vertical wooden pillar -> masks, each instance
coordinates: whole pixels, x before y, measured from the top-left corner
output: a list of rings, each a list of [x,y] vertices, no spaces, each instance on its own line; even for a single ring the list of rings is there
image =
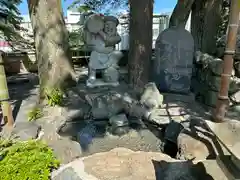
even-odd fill
[[[59,13],[60,11],[64,17],[63,13],[62,4],[61,0],[57,0],[59,9]]]
[[[14,119],[13,118],[11,104],[9,102],[9,94],[7,84],[6,76],[4,67],[3,54],[4,53],[0,52],[0,102],[2,110],[4,123],[7,123],[7,127],[8,126],[12,127],[14,123]]]
[[[217,102],[215,111],[213,115],[213,120],[216,122],[222,122],[224,121],[228,106],[229,106],[229,99],[228,95],[230,80],[232,72],[233,66],[233,57],[235,53],[236,45],[237,34],[239,22],[239,13],[240,11],[239,0],[232,0],[231,3],[230,10],[230,14],[228,28],[227,40],[224,54],[223,65],[223,71],[221,75],[221,84],[219,92],[218,100]]]

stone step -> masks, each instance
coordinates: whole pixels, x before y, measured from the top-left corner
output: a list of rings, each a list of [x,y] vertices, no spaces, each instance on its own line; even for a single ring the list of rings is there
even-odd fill
[[[216,123],[209,121],[206,120],[205,122],[209,129],[210,130],[213,132],[218,139],[234,158],[236,158],[239,162],[240,160],[240,122],[238,121],[230,120],[232,121],[227,121],[223,123]],[[240,165],[238,165],[239,166],[240,168]]]
[[[240,171],[238,167],[236,166],[236,162],[234,162],[233,158],[232,160],[232,156],[228,155],[229,156],[224,155],[222,156],[218,156],[217,158],[217,162],[219,166],[227,177],[228,177],[229,180],[240,180]]]
[[[240,180],[240,121],[230,120],[223,123],[216,123],[209,121],[205,121],[208,127],[215,135],[219,141],[226,149],[230,154],[231,155],[221,155],[217,157],[217,162],[219,166],[227,177],[231,180]]]
[[[228,180],[228,178],[223,171],[216,160],[205,160],[201,162],[199,162],[203,164],[203,166],[206,170],[206,171],[210,176],[213,180]]]

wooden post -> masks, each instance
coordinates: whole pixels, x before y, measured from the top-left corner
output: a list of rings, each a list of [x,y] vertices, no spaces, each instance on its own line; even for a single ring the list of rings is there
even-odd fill
[[[14,119],[13,118],[11,104],[9,102],[9,94],[7,84],[6,76],[4,67],[3,54],[4,53],[0,52],[0,100],[2,111],[4,123],[7,123],[7,126],[12,127],[14,123]]]
[[[58,4],[59,11],[63,16],[62,12],[63,13],[62,7],[62,3],[61,0],[58,0],[57,2]]]
[[[214,110],[213,116],[213,120],[216,122],[223,122],[229,105],[229,99],[228,95],[230,80],[232,72],[233,64],[233,57],[235,53],[238,28],[239,22],[239,13],[240,11],[239,0],[231,0],[230,13],[228,28],[227,40],[226,45],[223,62],[223,71],[221,77],[221,84],[218,98],[215,111]]]

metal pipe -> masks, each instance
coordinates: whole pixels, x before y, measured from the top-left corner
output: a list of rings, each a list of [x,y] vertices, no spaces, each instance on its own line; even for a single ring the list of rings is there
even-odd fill
[[[229,106],[229,99],[228,95],[230,80],[232,72],[233,64],[233,57],[235,53],[238,28],[239,22],[239,13],[240,11],[239,0],[231,0],[230,11],[229,21],[228,28],[227,39],[223,62],[223,71],[221,77],[221,84],[218,98],[215,111],[213,113],[213,120],[216,122],[222,122],[226,119],[225,118],[226,113]]]

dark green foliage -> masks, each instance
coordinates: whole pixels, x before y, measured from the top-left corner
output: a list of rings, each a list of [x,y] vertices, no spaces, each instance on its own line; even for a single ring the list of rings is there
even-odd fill
[[[83,0],[85,1],[79,0],[74,0],[74,1],[70,7],[68,8],[78,9],[82,10],[84,7],[84,10],[89,9],[94,11],[99,12],[106,14],[111,14],[115,12],[120,9],[127,9],[128,5],[128,1],[126,0]],[[84,6],[83,4],[84,1]]]
[[[61,106],[63,101],[63,92],[61,90],[57,89],[53,89],[49,90],[51,89],[47,90],[47,88],[45,92],[46,96],[47,102],[49,106]]]
[[[34,108],[30,111],[28,113],[28,121],[33,121],[38,119],[42,117],[43,115],[42,110],[41,112],[41,108],[36,107]]]
[[[77,30],[70,32],[69,33],[69,43],[71,48],[80,48],[80,49],[84,47],[84,43],[83,32],[83,26],[79,26],[81,27]]]
[[[2,7],[5,7],[3,11],[3,13],[7,15],[6,18],[6,22],[2,21],[0,21],[0,29],[2,38],[6,39],[14,48],[20,48],[23,46],[28,47],[32,46],[20,35],[19,31],[21,30],[23,31],[27,31],[21,27],[20,28],[20,23],[22,20],[22,18],[17,6],[21,3],[21,0],[0,0],[0,5],[2,5]]]

